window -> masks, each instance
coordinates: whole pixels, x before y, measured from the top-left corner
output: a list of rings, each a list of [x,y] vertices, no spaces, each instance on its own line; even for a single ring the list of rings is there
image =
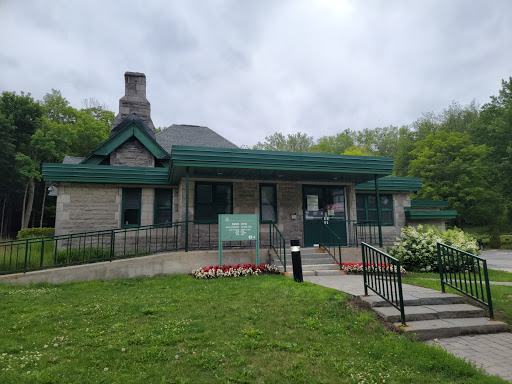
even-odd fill
[[[196,182],[195,193],[195,206],[194,221],[203,221],[218,222],[218,214],[232,214],[233,210],[232,205],[232,183],[214,183]]]
[[[154,215],[154,224],[164,224],[172,222],[172,194],[173,190],[169,189],[155,189]]]
[[[357,218],[358,221],[371,221],[378,222],[378,217],[376,199],[376,194],[356,194]],[[380,194],[381,203],[382,225],[394,226],[393,213],[393,196],[390,194]]]
[[[260,222],[275,223],[277,222],[277,203],[276,184],[260,184]]]
[[[133,188],[123,188],[122,205],[122,226],[123,228],[140,226],[141,200],[141,189]]]

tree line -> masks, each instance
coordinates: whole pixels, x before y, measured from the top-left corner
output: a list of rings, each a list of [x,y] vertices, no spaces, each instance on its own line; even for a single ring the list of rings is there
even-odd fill
[[[55,198],[46,200],[47,188],[41,177],[41,166],[43,162],[61,163],[65,156],[87,156],[96,147],[109,137],[110,125],[114,118],[114,113],[107,110],[106,106],[91,98],[82,100],[82,109],[73,108],[58,90],[53,90],[44,96],[42,100],[37,101],[28,93],[3,92],[0,97],[0,174],[2,182],[0,186],[0,238],[13,237],[20,228],[33,227],[54,226],[55,214]]]
[[[503,81],[498,95],[490,97],[490,101],[480,107],[474,101],[467,105],[454,102],[440,112],[427,112],[409,125],[381,127],[358,131],[346,129],[332,136],[324,136],[317,140],[303,133],[285,135],[277,132],[252,147],[254,149],[368,156],[385,156],[394,158],[394,176],[420,177],[423,181],[423,188],[412,199],[449,201],[451,209],[457,209],[458,214],[454,224],[459,227],[470,226],[489,226],[495,229],[512,226],[512,77]]]

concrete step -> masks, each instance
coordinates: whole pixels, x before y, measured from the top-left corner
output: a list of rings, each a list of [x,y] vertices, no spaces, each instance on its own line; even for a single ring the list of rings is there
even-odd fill
[[[330,264],[319,264],[303,265],[302,267],[303,273],[306,271],[328,270],[339,270],[339,265],[332,263]],[[292,272],[293,270],[292,264],[290,262],[289,266],[287,263],[287,272]],[[284,267],[280,265],[278,265],[278,269],[280,272],[284,272]]]
[[[342,271],[338,270],[329,270],[303,271],[303,277],[310,276],[331,276],[342,275],[346,274]],[[293,270],[288,270],[288,268],[286,273],[282,272],[280,273],[286,276],[294,278],[293,277]]]
[[[455,318],[472,318],[485,316],[485,310],[468,304],[452,304],[448,305],[439,305],[417,306],[405,306],[405,312],[406,322],[428,320]],[[400,311],[395,308],[390,306],[388,307],[375,307],[374,310],[378,315],[387,321],[395,323],[401,321]]]
[[[479,334],[503,332],[507,332],[509,329],[508,325],[502,322],[481,317],[475,318],[467,318],[445,319],[414,321],[407,322],[407,326],[403,327],[398,321],[395,326],[405,333],[413,333],[417,335],[418,340],[423,341],[431,339],[453,337],[469,334]]]
[[[439,305],[464,304],[464,298],[458,295],[438,292],[434,292],[423,297],[418,297],[418,295],[412,296],[405,293],[403,294],[404,306],[420,306]],[[390,305],[388,302],[379,296],[373,294],[369,296],[361,296],[361,299],[366,302],[372,306],[372,308],[379,307],[389,307]]]

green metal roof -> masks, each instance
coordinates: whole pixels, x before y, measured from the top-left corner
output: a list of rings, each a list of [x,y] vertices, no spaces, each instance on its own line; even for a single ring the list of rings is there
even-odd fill
[[[45,163],[42,168],[42,172],[44,180],[55,181],[97,183],[117,183],[140,184],[169,185],[169,169],[165,168],[137,167],[79,164],[49,164]]]
[[[393,159],[386,157],[354,156],[307,153],[253,150],[249,149],[182,146],[174,145],[171,151],[171,183],[175,184],[184,176],[186,167],[190,168],[191,177],[212,177],[273,180],[284,180],[323,181],[340,182],[345,181],[358,183],[374,179],[374,175],[389,175],[393,169]]]
[[[409,206],[404,208],[405,214],[407,219],[411,220],[438,219],[452,219],[456,218],[457,214],[457,210],[432,210],[428,211],[416,210],[411,210]]]
[[[444,208],[449,206],[449,203],[445,201],[437,201],[417,200],[411,200],[411,207],[435,207]]]
[[[422,186],[422,178],[402,177],[383,177],[378,180],[379,191],[416,191],[421,190]],[[375,181],[369,181],[361,184],[356,185],[356,191],[375,191]]]

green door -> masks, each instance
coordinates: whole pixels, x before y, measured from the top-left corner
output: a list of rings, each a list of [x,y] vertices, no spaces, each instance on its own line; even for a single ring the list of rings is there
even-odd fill
[[[323,186],[303,186],[303,193],[304,241],[304,246],[308,247],[325,242],[325,225],[328,225],[331,230],[336,233],[341,240],[344,246],[347,242],[345,202],[345,191],[343,187]]]

